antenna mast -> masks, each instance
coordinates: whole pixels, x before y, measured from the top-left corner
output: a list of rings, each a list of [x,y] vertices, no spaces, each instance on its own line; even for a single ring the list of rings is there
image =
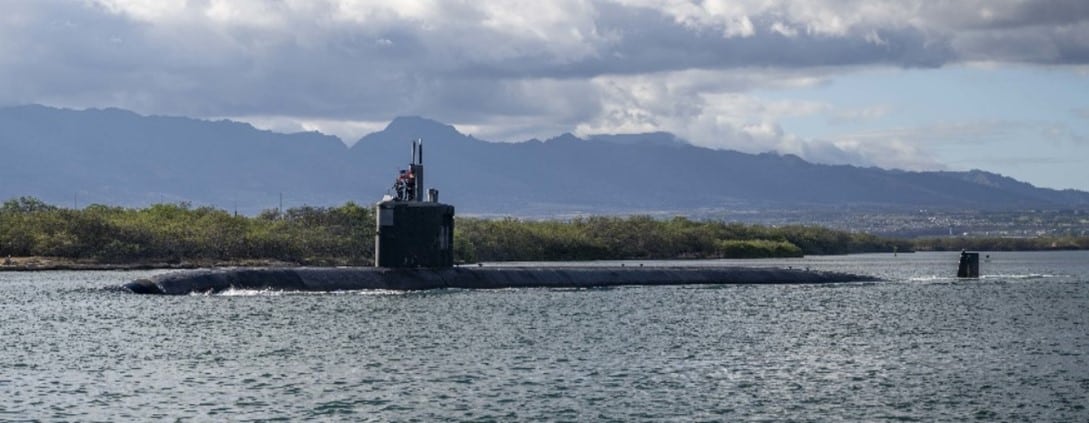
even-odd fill
[[[423,154],[422,139],[417,139],[413,141],[412,157],[412,161],[410,165],[411,172],[414,176],[413,187],[414,198],[411,200],[419,201],[423,201],[424,183],[424,172],[422,160]]]

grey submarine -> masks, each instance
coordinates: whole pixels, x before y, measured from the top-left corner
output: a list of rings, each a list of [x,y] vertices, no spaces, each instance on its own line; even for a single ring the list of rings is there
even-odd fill
[[[412,144],[412,159],[407,170],[402,170],[394,185],[394,195],[389,195],[376,205],[375,266],[338,268],[301,267],[291,268],[236,268],[193,270],[167,273],[126,283],[123,288],[133,293],[178,295],[221,292],[232,289],[298,291],[396,290],[425,290],[445,288],[484,289],[543,287],[550,288],[586,288],[628,285],[767,284],[807,284],[876,281],[874,277],[846,273],[770,267],[682,266],[510,266],[454,265],[453,253],[454,206],[438,202],[438,189],[428,189],[424,195],[423,141],[415,140]]]

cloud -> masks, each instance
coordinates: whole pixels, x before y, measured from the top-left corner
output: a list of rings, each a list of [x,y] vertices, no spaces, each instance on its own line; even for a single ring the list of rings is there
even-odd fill
[[[252,116],[238,117],[224,116],[223,119],[247,122],[257,128],[281,133],[314,132],[336,136],[348,145],[352,145],[364,135],[382,130],[388,125],[389,121],[359,121],[316,119],[299,119],[291,117],[275,116]]]
[[[765,100],[746,93],[743,87],[749,84],[791,86],[809,86],[822,84],[823,80],[807,74],[793,74],[786,72],[767,72],[759,76],[749,72],[729,73],[689,71],[638,76],[595,77],[598,94],[604,101],[603,113],[597,118],[579,125],[576,133],[583,136],[600,133],[634,133],[665,129],[699,146],[753,153],[775,152],[796,155],[813,162],[919,170],[941,169],[945,167],[924,147],[916,145],[906,137],[891,137],[886,133],[834,140],[805,139],[785,132],[777,122],[785,118],[823,116],[831,120],[865,120],[882,116],[889,110],[883,106],[842,110],[825,103],[799,100]]]
[[[670,131],[698,145],[719,148],[729,148],[753,152],[769,151],[775,149],[775,142],[768,137],[769,127],[777,118],[811,114],[827,108],[822,104],[794,100],[765,102],[745,93],[750,85],[779,86],[801,86],[821,83],[819,78],[778,72],[759,74],[747,72],[682,71],[644,75],[601,76],[593,79],[592,93],[601,101],[601,112],[592,119],[587,119],[576,128],[577,134],[646,132],[658,130]]]
[[[826,141],[822,140],[813,141],[806,144],[803,154],[810,160],[821,163],[845,164],[917,171],[932,170],[946,170],[947,166],[943,163],[927,148],[904,140],[895,139],[876,142],[861,142],[857,140]]]
[[[777,151],[830,162],[878,163],[885,154],[902,154],[908,164],[930,160],[904,136],[884,145],[864,134],[837,141],[806,140],[783,131],[778,121],[791,116],[823,116],[835,123],[881,118],[889,109],[878,104],[845,111],[810,100],[761,101],[753,92],[816,86],[867,67],[938,67],[956,63],[985,61],[1084,66],[1089,64],[1089,4],[1081,0],[1036,2],[1001,0],[952,2],[847,0],[786,1],[782,0],[584,0],[477,2],[345,0],[146,0],[11,0],[0,15],[0,104],[40,103],[70,107],[120,107],[147,113],[236,118],[267,127],[335,133],[350,144],[363,132],[398,115],[423,115],[472,129],[479,138],[506,140],[549,137],[565,131],[602,132],[672,131],[700,145],[754,152]]]
[[[16,1],[3,29],[4,76],[26,82],[25,87],[8,95],[7,101],[43,100],[75,106],[92,100],[149,111],[207,115],[280,115],[354,118],[428,112],[429,95],[438,89],[508,92],[541,81],[698,70],[722,71],[869,65],[938,66],[967,57],[974,60],[992,58],[993,53],[954,51],[958,45],[994,52],[996,43],[1006,46],[1000,57],[1053,62],[1078,57],[1085,25],[1066,14],[1042,14],[1034,8],[993,7],[992,19],[972,18],[976,7],[925,7],[907,2],[734,2],[580,1],[469,3],[421,1],[391,2],[353,0],[279,1],[234,0],[168,1],[99,0],[80,3],[46,1]],[[1050,41],[1047,54],[1025,43],[1002,43],[1002,36],[1026,38],[1025,30]],[[980,29],[961,37],[955,24]],[[1041,22],[1063,22],[1063,28],[1037,28]],[[465,109],[464,105],[440,104],[440,110]],[[482,118],[496,112],[485,107],[477,115]],[[1076,13],[1080,3],[1066,5]],[[528,104],[530,97],[512,99]],[[1007,28],[1020,32],[995,32]]]

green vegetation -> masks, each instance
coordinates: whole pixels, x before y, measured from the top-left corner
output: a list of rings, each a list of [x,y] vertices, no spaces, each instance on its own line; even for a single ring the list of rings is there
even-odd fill
[[[26,196],[0,204],[0,256],[42,256],[109,264],[158,263],[236,264],[257,261],[276,261],[309,265],[367,265],[373,263],[374,211],[350,202],[336,208],[302,207],[283,211],[269,210],[255,217],[237,216],[219,209],[181,204],[159,204],[140,209],[93,205],[77,210],[56,207]],[[810,226],[769,227],[734,223],[695,221],[680,217],[661,221],[647,216],[625,217],[594,217],[545,221],[457,218],[455,238],[455,261],[506,261],[703,258],[755,258],[872,252],[912,251],[1088,249],[1089,238],[930,238],[914,240],[895,240]]]
[[[911,247],[909,242],[883,239],[864,234],[855,234],[808,226],[792,226],[777,228],[731,223],[694,221],[681,217],[660,221],[643,215],[624,218],[614,217],[579,218],[566,221],[527,221],[508,218],[499,220],[459,219],[456,225],[455,256],[466,261],[644,259],[693,258],[740,258],[795,257],[805,254],[840,254],[866,252],[889,252],[895,247],[907,252]]]
[[[56,208],[30,197],[6,201],[0,208],[0,256],[48,256],[107,263],[162,262],[243,262],[247,260],[280,260],[294,263],[318,265],[367,264],[373,260],[374,219],[372,210],[350,203],[334,208],[296,207],[283,213],[268,211],[255,218],[232,215],[225,211],[207,207],[193,208],[187,204],[159,204],[143,209],[132,209],[94,205],[78,210]]]
[[[1082,250],[1089,249],[1089,237],[1061,236],[1045,236],[1043,237],[956,237],[922,238],[913,241],[914,247],[917,251],[956,251],[965,250],[988,251],[1030,251],[1053,250]]]

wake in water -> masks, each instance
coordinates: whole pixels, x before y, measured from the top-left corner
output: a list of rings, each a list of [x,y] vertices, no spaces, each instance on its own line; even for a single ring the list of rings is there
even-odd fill
[[[1052,274],[1047,274],[1030,273],[1026,274],[988,274],[982,275],[977,279],[982,280],[999,281],[1020,280],[1026,280],[1047,279],[1062,278],[1071,276],[1072,275]],[[961,278],[950,276],[943,276],[930,275],[926,276],[912,277],[907,280],[910,282],[921,282],[925,283],[946,282],[952,282],[970,280],[974,278]]]
[[[949,276],[941,276],[929,275],[927,276],[912,277],[907,280],[910,282],[921,282],[925,283],[948,282],[952,282],[960,279],[955,277]]]
[[[1066,277],[1071,275],[1049,274],[1039,274],[1031,273],[1029,274],[997,274],[981,275],[981,279],[1023,280],[1040,279],[1046,279]]]
[[[193,293],[189,296],[214,296],[237,297],[263,297],[286,296],[324,296],[347,295],[376,296],[403,295],[412,293],[416,291],[379,290],[326,291],[291,291],[268,289],[238,289],[232,288],[216,293]]]

